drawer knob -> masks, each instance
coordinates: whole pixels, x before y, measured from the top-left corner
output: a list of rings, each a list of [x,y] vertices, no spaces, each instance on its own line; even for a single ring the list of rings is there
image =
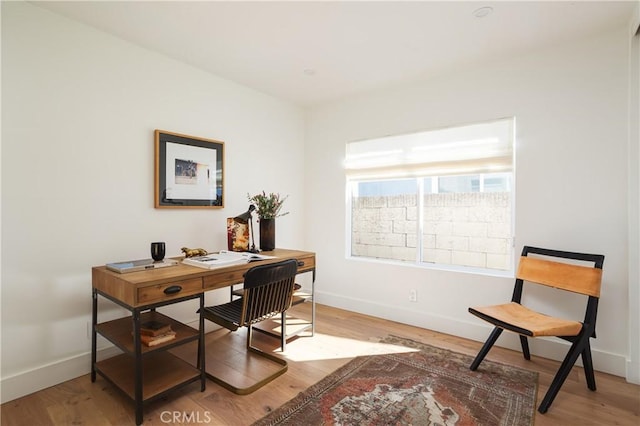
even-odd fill
[[[182,287],[178,285],[174,285],[166,288],[164,291],[165,294],[170,295],[178,293],[182,290]]]
[[[298,260],[297,262],[297,266],[300,267],[304,266],[305,264],[305,262],[301,260]]]

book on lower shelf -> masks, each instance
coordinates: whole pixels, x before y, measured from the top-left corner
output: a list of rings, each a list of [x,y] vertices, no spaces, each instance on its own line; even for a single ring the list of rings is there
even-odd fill
[[[164,334],[171,331],[171,324],[155,320],[152,320],[141,323],[140,328],[140,333],[143,335],[154,336],[158,336]]]
[[[150,347],[155,346],[162,343],[167,342],[176,338],[176,331],[169,331],[163,334],[155,336],[151,336],[142,334],[140,336],[141,342],[145,345]]]
[[[142,344],[150,347],[172,340],[176,338],[176,332],[172,330],[171,325],[165,322],[154,320],[146,321],[140,324],[140,339]]]

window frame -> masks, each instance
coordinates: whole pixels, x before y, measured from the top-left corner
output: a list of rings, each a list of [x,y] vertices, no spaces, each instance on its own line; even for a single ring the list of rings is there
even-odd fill
[[[366,176],[351,176],[347,174],[345,183],[346,209],[345,226],[346,224],[345,253],[348,260],[389,264],[426,269],[440,270],[498,277],[513,277],[515,273],[515,223],[516,175],[515,152],[515,118],[512,116],[510,123],[511,134],[509,135],[512,152],[511,169],[507,171],[485,172],[454,174],[438,174],[420,173],[409,176],[399,176],[395,177],[370,175]],[[506,238],[509,245],[508,264],[507,269],[495,269],[487,267],[469,266],[444,263],[427,262],[423,260],[424,250],[424,219],[426,211],[424,204],[426,194],[424,186],[425,178],[433,178],[432,184],[440,194],[439,185],[440,179],[446,176],[471,176],[479,175],[480,179],[478,191],[472,193],[489,193],[495,191],[484,191],[486,180],[494,175],[507,176],[507,190],[509,194],[510,210],[510,222],[509,229],[510,235]],[[416,195],[417,221],[415,233],[416,239],[416,252],[415,259],[411,261],[357,255],[353,255],[353,209],[354,193],[357,193],[357,187],[360,183],[367,182],[400,181],[401,180],[416,180]]]

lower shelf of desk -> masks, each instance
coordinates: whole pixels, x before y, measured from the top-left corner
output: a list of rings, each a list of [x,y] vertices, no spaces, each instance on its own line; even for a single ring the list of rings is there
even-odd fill
[[[155,398],[176,387],[200,380],[201,376],[200,370],[188,363],[166,351],[162,351],[144,357],[143,364],[143,402]],[[120,389],[132,399],[135,400],[135,372],[133,358],[125,353],[96,363],[96,370],[100,375]]]
[[[143,344],[140,351],[146,356],[147,353],[162,350],[169,346],[173,346],[198,339],[199,331],[156,311],[149,311],[141,314],[140,323],[154,320],[170,325],[172,330],[176,332],[176,338],[167,342],[155,346],[149,347]],[[121,349],[130,354],[135,354],[135,349],[132,334],[132,321],[131,317],[125,317],[110,321],[96,324],[96,331],[105,338],[113,343]]]

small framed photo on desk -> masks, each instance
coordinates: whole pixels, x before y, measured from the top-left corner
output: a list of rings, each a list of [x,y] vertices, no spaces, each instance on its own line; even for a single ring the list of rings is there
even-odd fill
[[[224,143],[216,140],[200,138],[155,129],[155,189],[154,194],[155,208],[222,208],[224,195]]]

